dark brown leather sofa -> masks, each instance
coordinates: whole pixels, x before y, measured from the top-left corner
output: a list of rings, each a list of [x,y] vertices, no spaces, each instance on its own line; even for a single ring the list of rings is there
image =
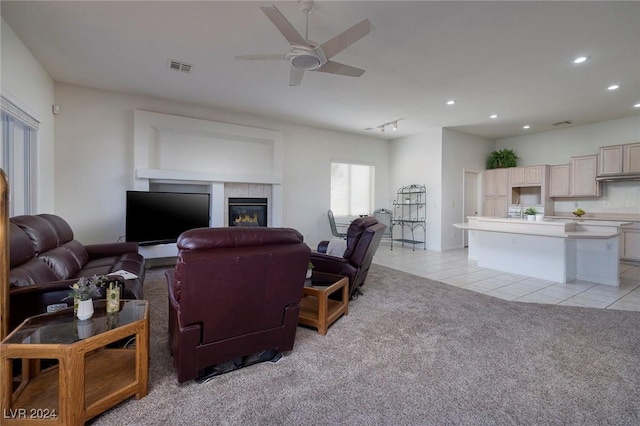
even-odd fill
[[[294,229],[282,228],[231,227],[227,228],[202,228],[186,231],[178,239],[177,244],[179,251],[176,268],[165,272],[168,283],[170,344],[179,383],[203,376],[206,368],[265,350],[289,351],[293,349],[299,313],[299,308],[310,252],[300,233]]]
[[[373,259],[384,233],[386,226],[373,217],[364,217],[353,220],[347,229],[346,244],[347,248],[342,258],[325,254],[329,241],[323,241],[318,244],[318,252],[312,253],[311,260],[316,271],[341,275],[349,277],[349,294],[351,299],[364,283]]]
[[[122,298],[135,299],[143,299],[142,285],[145,273],[145,260],[138,252],[138,243],[112,243],[84,245],[77,241],[69,224],[61,217],[50,214],[16,216],[10,219],[10,272],[9,277],[10,329],[14,328],[29,316],[46,312],[46,307],[51,304],[66,303],[71,307],[73,300],[61,301],[69,294],[69,285],[73,284],[79,277],[108,274],[121,269],[137,275],[138,279],[120,280],[123,286]]]

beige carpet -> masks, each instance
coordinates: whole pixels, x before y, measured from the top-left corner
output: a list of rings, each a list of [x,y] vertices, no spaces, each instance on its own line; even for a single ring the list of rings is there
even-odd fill
[[[96,425],[144,424],[237,425],[595,425],[640,425],[640,312],[619,311],[521,303],[500,300],[380,266],[374,265],[363,289],[365,294],[351,304],[349,315],[335,323],[323,337],[311,329],[299,328],[294,349],[276,364],[264,363],[218,377],[204,384],[176,382],[167,343],[167,297],[163,269],[148,270],[144,291],[151,304],[150,390],[148,396],[138,401],[131,399],[93,420]]]

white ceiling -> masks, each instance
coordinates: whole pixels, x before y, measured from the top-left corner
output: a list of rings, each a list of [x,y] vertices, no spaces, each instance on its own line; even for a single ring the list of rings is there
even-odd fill
[[[1,1],[2,16],[55,81],[121,92],[144,94],[239,112],[261,115],[302,124],[388,138],[417,134],[431,127],[448,127],[494,139],[554,129],[553,123],[569,120],[575,125],[639,115],[640,91],[640,1],[575,2],[519,1],[508,2],[408,1],[318,1],[309,18],[309,38],[321,44],[366,17],[371,20],[375,30],[332,59],[367,70],[360,79],[317,72],[306,73],[301,86],[289,87],[289,63],[285,61],[236,61],[235,55],[289,52],[289,45],[258,6],[274,4],[304,36],[305,17],[296,1],[260,2],[233,1],[43,2]],[[195,65],[191,75],[169,70],[170,58]],[[365,130],[400,118],[398,131]],[[580,67],[571,63],[572,58],[583,53],[592,58]],[[614,82],[623,86],[613,93],[606,89]],[[458,102],[451,108],[445,104],[450,98]],[[500,114],[496,120],[488,117],[493,113]],[[524,124],[532,125],[530,130],[522,130]]]

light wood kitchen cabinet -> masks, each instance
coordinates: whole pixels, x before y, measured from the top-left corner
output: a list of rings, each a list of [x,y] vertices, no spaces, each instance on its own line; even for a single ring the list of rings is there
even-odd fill
[[[509,169],[510,173],[510,183],[512,187],[531,185],[543,185],[544,169],[544,165],[536,165],[534,166],[518,167],[514,167]]]
[[[640,142],[635,144],[624,145],[623,161],[623,173],[640,173]]]
[[[598,155],[588,155],[584,156],[572,157],[571,162],[570,196],[577,197],[594,197],[599,196],[599,190],[600,186],[596,179],[598,168]]]
[[[635,144],[617,145],[600,147],[599,172],[599,176],[616,175],[631,173],[640,173],[640,143]]]
[[[506,217],[508,213],[507,197],[484,197],[484,205],[483,216],[489,216]]]
[[[524,167],[514,167],[509,169],[510,177],[510,181],[512,186],[517,186],[521,185],[525,183],[525,171]]]
[[[617,145],[613,146],[600,147],[599,168],[599,175],[610,175],[623,173],[623,155],[624,149],[623,145]]]
[[[627,260],[640,261],[640,229],[634,228],[622,228],[621,237],[621,258]]]
[[[506,217],[508,209],[507,207],[508,179],[508,169],[495,169],[487,170],[483,173],[484,191],[484,203],[483,214],[486,216],[493,216]]]
[[[508,191],[508,177],[507,173],[508,169],[496,169],[486,170],[484,173],[484,196],[506,196]]]
[[[495,170],[487,170],[483,174],[484,197],[495,197]]]
[[[549,167],[550,178],[549,189],[549,197],[570,197],[570,174],[571,168],[570,164],[562,164],[560,165],[554,165]]]

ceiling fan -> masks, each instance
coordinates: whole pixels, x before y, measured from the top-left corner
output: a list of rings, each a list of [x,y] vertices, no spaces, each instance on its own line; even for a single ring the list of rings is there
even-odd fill
[[[364,74],[364,70],[330,60],[334,56],[342,51],[369,33],[374,28],[367,18],[324,43],[320,45],[308,39],[308,17],[314,6],[314,1],[300,1],[299,3],[306,16],[306,26],[305,37],[302,36],[275,6],[260,7],[263,11],[289,43],[292,47],[291,52],[284,54],[248,55],[235,56],[240,60],[287,60],[291,61],[290,86],[299,86],[306,71],[317,71],[355,77],[359,77]]]

